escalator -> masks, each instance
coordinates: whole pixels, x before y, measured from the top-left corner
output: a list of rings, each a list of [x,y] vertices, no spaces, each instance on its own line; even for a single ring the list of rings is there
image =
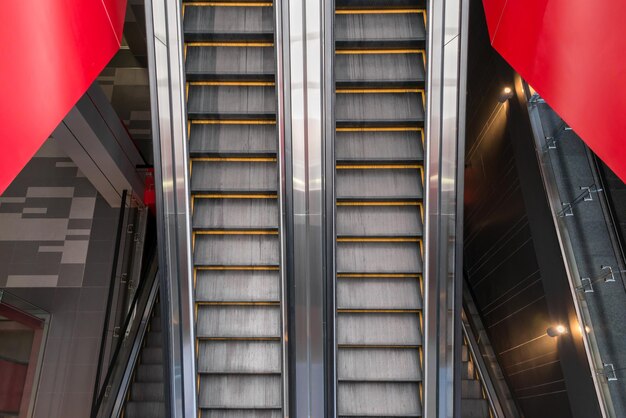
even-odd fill
[[[273,3],[244,1],[202,2],[183,2],[190,170],[195,300],[198,402],[199,417],[280,417],[283,409],[283,346],[281,310],[281,275],[276,114],[274,28]]]
[[[422,302],[423,298],[422,263],[424,142],[424,113],[426,14],[421,3],[401,1],[370,1],[336,0],[335,29],[335,91],[336,289],[337,397],[338,416],[417,417],[422,415]]]

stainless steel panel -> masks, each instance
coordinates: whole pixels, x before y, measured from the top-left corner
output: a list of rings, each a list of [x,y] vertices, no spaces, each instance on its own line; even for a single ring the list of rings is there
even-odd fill
[[[400,235],[405,234],[409,231],[413,234],[422,235],[422,230],[421,211],[419,206],[415,205],[406,205],[404,206],[339,206],[337,209],[337,235],[348,235],[367,236],[388,234],[393,235]]]
[[[339,277],[337,280],[337,305],[338,309],[422,309],[422,303],[419,278],[380,278],[376,277],[344,278]]]
[[[424,111],[421,93],[342,93],[336,95],[336,109],[335,114],[338,122],[389,121],[424,121]]]
[[[417,381],[421,380],[421,369],[419,351],[414,348],[341,348],[338,352],[337,364],[338,370],[337,370],[339,381],[346,381],[354,380],[358,381],[380,381],[384,380],[393,381]]]
[[[409,159],[422,160],[424,155],[421,134],[419,131],[406,131],[386,132],[383,131],[379,132],[336,132],[335,144],[336,158],[340,160],[347,159],[362,160],[375,159],[373,160]]]
[[[362,273],[366,272],[375,273],[418,273],[422,271],[422,262],[419,243],[415,242],[339,242],[337,246],[337,272],[355,272]]]
[[[249,152],[253,153],[258,152],[277,152],[276,129],[275,125],[218,125],[192,124],[190,130],[190,153],[238,153]]]
[[[269,408],[281,409],[281,376],[254,375],[250,376],[240,375],[205,375],[200,377],[199,392],[199,403],[201,408],[258,408],[260,409]]]
[[[421,174],[421,170],[414,168],[406,168],[390,169],[386,168],[384,169],[343,169],[337,170],[336,179],[336,192],[338,198],[351,197],[382,197],[397,198],[408,197],[421,198],[423,193]]]
[[[281,373],[281,343],[277,341],[200,341],[198,349],[198,373],[227,373],[232,374],[241,373],[258,374]]]
[[[274,306],[244,306],[200,305],[197,309],[197,334],[200,338],[205,337],[232,338],[274,337],[277,338],[281,336],[280,325],[280,309],[278,305]]]
[[[380,416],[417,417],[421,416],[421,409],[419,401],[419,386],[415,383],[340,383],[338,387],[338,416]]]
[[[191,84],[189,87],[187,109],[188,113],[193,117],[218,117],[222,118],[251,117],[258,117],[265,118],[272,117],[275,113],[275,92],[273,86],[235,86],[231,85],[213,86]]]
[[[337,338],[338,344],[353,345],[403,345],[418,346],[422,341],[418,313],[353,313],[339,312],[337,319]]]
[[[337,41],[374,41],[387,40],[396,42],[406,40],[424,40],[426,35],[423,15],[415,13],[399,13],[397,14],[341,14],[336,16],[335,36]]]
[[[256,80],[263,79],[265,75],[273,75],[275,66],[274,57],[274,51],[272,47],[233,47],[211,46],[187,46],[186,71],[187,76],[190,80],[195,74],[201,74],[205,76],[213,76],[221,80],[225,80],[229,78],[238,79],[249,79]]]
[[[275,162],[259,162],[255,161],[241,162],[199,161],[192,161],[192,170],[191,187],[193,191],[202,191],[206,190],[221,191],[231,191],[235,192],[246,191],[276,191],[277,187],[277,166]]]
[[[196,265],[233,265],[237,266],[244,265],[248,266],[263,265],[278,265],[279,261],[279,242],[278,235],[212,235],[196,234],[195,240],[194,257]]]
[[[238,271],[200,270],[196,272],[196,301],[214,301],[223,302],[227,301],[240,302],[263,301],[267,302],[271,301],[280,302],[280,276],[279,271]]]
[[[424,414],[424,418],[442,418],[460,415],[460,356],[461,338],[460,321],[462,269],[462,204],[465,107],[464,102],[468,11],[468,2],[459,0],[434,1],[429,0],[427,76],[429,88],[427,96],[426,132],[427,156],[426,177],[427,181],[425,215],[425,279]],[[447,38],[450,33],[456,33],[455,37]]]
[[[194,203],[193,224],[194,228],[223,228],[227,229],[232,228],[236,229],[239,228],[278,228],[279,217],[278,210],[278,203],[276,199],[268,198],[254,198],[232,199],[210,198],[206,199],[200,198],[195,198]]]
[[[220,34],[228,37],[228,39],[233,39],[233,35],[242,34],[246,35],[264,33],[271,35],[274,27],[274,19],[273,12],[271,7],[221,7],[225,4],[209,6],[202,6],[188,5],[185,7],[184,26],[186,35],[198,33],[201,34]]]
[[[265,410],[267,411],[259,410],[204,410],[202,413],[202,418],[279,418],[283,416],[282,412],[279,410]]]
[[[335,75],[337,83],[350,83],[354,84],[371,83],[381,84],[384,83],[391,84],[408,83],[412,84],[423,83],[425,78],[425,71],[424,66],[420,59],[416,59],[416,54],[343,54],[336,57],[335,70]]]
[[[155,181],[163,187],[157,187],[157,231],[159,243],[159,266],[161,277],[161,299],[165,306],[163,320],[166,347],[164,357],[165,363],[168,416],[175,418],[190,418],[196,416],[195,360],[193,314],[192,274],[189,199],[186,128],[182,35],[182,15],[180,3],[161,0],[146,0],[145,5],[146,15],[148,62],[150,77],[150,87],[155,168]]]

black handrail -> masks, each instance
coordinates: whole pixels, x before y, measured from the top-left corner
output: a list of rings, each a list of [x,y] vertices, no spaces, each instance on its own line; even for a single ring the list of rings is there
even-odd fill
[[[123,226],[126,208],[127,190],[124,190],[122,194],[120,210],[118,218],[118,225],[113,258],[109,291],[105,314],[105,322],[103,328],[99,354],[93,395],[92,400],[92,416],[97,413],[96,402],[100,389],[99,384],[103,367],[108,328],[110,323],[111,310],[116,284],[116,280],[120,248],[123,234]]]

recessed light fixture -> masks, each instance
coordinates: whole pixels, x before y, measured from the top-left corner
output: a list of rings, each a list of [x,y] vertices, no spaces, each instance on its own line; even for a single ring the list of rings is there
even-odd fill
[[[556,337],[567,333],[567,328],[563,325],[559,324],[548,328],[547,327],[546,334],[551,337]]]
[[[505,102],[509,99],[513,97],[513,91],[511,87],[507,86],[505,87],[504,87],[501,93],[498,98],[499,103],[503,103]]]

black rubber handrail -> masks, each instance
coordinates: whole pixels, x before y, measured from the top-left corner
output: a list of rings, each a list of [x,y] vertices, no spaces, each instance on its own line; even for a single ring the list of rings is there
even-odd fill
[[[93,397],[92,398],[92,416],[94,413],[97,399],[98,393],[102,391],[99,386],[104,360],[108,328],[110,323],[110,318],[116,282],[116,277],[117,273],[120,248],[123,235],[123,227],[126,208],[126,202],[128,191],[124,190],[122,194],[120,210],[118,217],[118,224],[113,259],[108,297],[105,314],[105,322],[103,327],[96,374]],[[106,389],[106,384],[101,387]]]

